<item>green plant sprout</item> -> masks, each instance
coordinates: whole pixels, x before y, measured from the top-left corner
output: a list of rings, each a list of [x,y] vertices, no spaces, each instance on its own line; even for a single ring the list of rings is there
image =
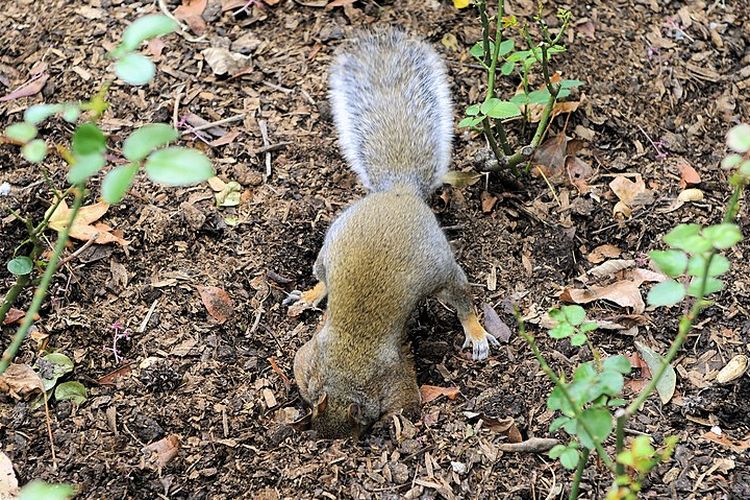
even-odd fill
[[[513,39],[504,39],[505,30],[519,26],[515,16],[504,16],[504,0],[499,0],[495,19],[495,39],[490,38],[490,19],[486,0],[476,0],[474,4],[478,7],[482,29],[482,39],[470,49],[470,54],[477,59],[487,73],[487,90],[482,103],[470,105],[466,110],[466,117],[460,121],[459,127],[468,127],[481,130],[486,138],[496,160],[494,164],[485,166],[485,170],[494,171],[509,168],[518,176],[517,166],[530,159],[545,134],[555,103],[570,94],[572,88],[579,86],[584,82],[577,80],[557,80],[550,70],[550,61],[554,55],[566,51],[561,41],[570,23],[571,13],[565,9],[559,9],[557,15],[561,24],[554,38],[542,16],[542,2],[538,6],[538,13],[533,19],[540,32],[541,41],[535,42],[530,36],[528,27],[519,28],[519,32],[529,48],[524,50],[515,50],[516,44]],[[527,122],[531,122],[530,109],[534,105],[544,105],[542,113],[532,138],[527,145],[514,149],[509,142],[505,126],[507,120],[524,117]],[[495,89],[498,70],[503,77],[516,74],[520,77],[522,92],[506,101],[496,97]],[[539,68],[544,81],[544,88],[530,91],[530,76],[534,68]]]
[[[653,307],[674,305],[690,297],[692,301],[691,307],[680,319],[677,334],[646,387],[626,407],[622,395],[625,375],[629,374],[631,367],[626,357],[617,354],[603,360],[586,335],[597,328],[597,324],[586,320],[585,310],[577,305],[565,306],[548,312],[554,323],[548,334],[555,339],[569,339],[573,346],[589,345],[594,360],[578,365],[570,380],[552,370],[539,349],[535,337],[528,333],[518,310],[516,314],[520,334],[529,345],[542,370],[555,385],[548,398],[548,408],[561,414],[550,424],[550,433],[563,429],[571,438],[568,443],[555,445],[549,452],[551,458],[558,459],[566,469],[576,469],[568,498],[577,499],[582,475],[591,452],[595,453],[614,475],[613,485],[607,496],[607,500],[635,500],[641,489],[641,482],[656,465],[669,460],[677,442],[677,437],[667,437],[660,451],[654,449],[649,436],[638,436],[626,447],[624,434],[626,422],[638,412],[662,379],[688,336],[695,321],[702,311],[712,303],[706,297],[722,290],[725,285],[718,277],[730,270],[731,262],[721,252],[732,248],[744,238],[734,221],[740,208],[740,196],[750,181],[750,125],[738,125],[727,133],[727,146],[733,152],[722,161],[722,168],[733,171],[728,182],[733,188],[721,223],[705,227],[695,224],[680,224],[662,238],[670,249],[652,251],[649,255],[653,265],[669,278],[649,290],[647,301]],[[615,432],[614,460],[604,448],[605,442]]]
[[[107,80],[89,101],[34,105],[25,110],[23,122],[12,124],[5,129],[4,134],[7,139],[21,146],[21,154],[27,161],[38,164],[45,160],[48,150],[46,142],[38,136],[38,126],[50,117],[57,116],[70,123],[77,123],[82,116],[83,122],[76,126],[68,146],[58,144],[54,147],[69,166],[67,177],[70,187],[61,192],[55,188],[46,172],[41,173],[55,196],[52,206],[40,223],[36,224],[16,213],[11,212],[27,226],[27,238],[16,247],[12,259],[7,264],[8,271],[16,276],[16,282],[9,291],[0,307],[0,324],[22,290],[31,283],[35,265],[44,270],[26,314],[13,340],[0,359],[0,374],[4,372],[16,355],[45,297],[50,283],[57,269],[73,223],[86,195],[86,184],[91,177],[98,174],[106,165],[108,157],[107,137],[96,123],[109,106],[106,96],[112,82]],[[172,126],[162,123],[146,124],[134,131],[126,139],[121,148],[123,162],[107,172],[102,181],[102,198],[109,204],[118,204],[127,193],[141,167],[152,182],[168,186],[184,186],[199,183],[214,175],[210,160],[201,152],[191,148],[168,146],[180,136]],[[173,32],[177,27],[177,23],[164,15],[148,15],[136,20],[125,29],[121,43],[108,55],[113,59],[116,76],[129,85],[142,85],[151,81],[155,74],[155,67],[152,61],[136,51],[143,42]],[[49,261],[45,263],[39,260],[43,250],[42,234],[48,227],[52,213],[70,195],[74,196],[67,223],[60,231]],[[70,388],[75,389],[72,394],[80,393],[79,387],[66,386],[64,393],[70,395]]]

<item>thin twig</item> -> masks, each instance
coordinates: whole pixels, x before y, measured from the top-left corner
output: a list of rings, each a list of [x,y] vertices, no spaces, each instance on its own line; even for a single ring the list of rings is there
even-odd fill
[[[246,115],[244,113],[236,115],[230,117],[213,122],[204,124],[199,126],[191,127],[189,129],[182,132],[182,135],[188,135],[194,132],[205,130],[213,127],[236,121],[243,119]]]
[[[35,316],[38,312],[46,296],[48,288],[57,270],[61,255],[69,238],[69,233],[79,209],[82,204],[84,196],[84,183],[76,184],[75,197],[66,226],[59,233],[55,247],[40,283],[35,292],[31,305],[27,311],[22,324],[17,331],[10,345],[4,352],[0,361],[0,375],[4,372],[15,357],[33,322]]]

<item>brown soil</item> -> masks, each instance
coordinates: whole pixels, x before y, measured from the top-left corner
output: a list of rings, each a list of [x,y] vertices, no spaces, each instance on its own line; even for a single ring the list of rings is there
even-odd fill
[[[433,299],[418,309],[411,324],[420,384],[460,387],[459,399],[431,401],[416,424],[387,421],[361,442],[315,440],[284,425],[285,407],[302,407],[296,387],[285,384],[296,350],[310,337],[321,316],[315,311],[290,319],[282,302],[289,291],[313,285],[311,267],[331,219],[365,193],[338,153],[326,97],[326,70],[337,45],[358,27],[398,24],[434,43],[448,62],[458,114],[484,90],[483,76],[465,51],[479,36],[473,11],[457,11],[447,1],[355,2],[353,6],[324,10],[309,2],[282,0],[272,7],[236,17],[209,0],[204,38],[167,36],[155,83],[137,90],[115,83],[110,90],[111,107],[102,121],[115,154],[132,127],[155,121],[171,121],[176,100],[179,118],[191,112],[210,121],[245,114],[223,128],[240,133],[230,144],[212,147],[188,134],[184,142],[208,151],[222,179],[239,181],[245,194],[239,207],[216,208],[210,188],[167,189],[140,178],[122,204],[110,209],[103,221],[122,232],[130,246],[92,245],[65,266],[54,281],[33,340],[27,340],[16,362],[33,365],[40,353],[38,340],[76,360],[70,379],[82,382],[90,393],[85,404],[51,401],[50,416],[57,466],[53,461],[43,408],[32,410],[29,402],[0,395],[0,441],[22,484],[34,478],[77,484],[81,498],[402,498],[558,498],[573,476],[543,454],[503,453],[498,446],[519,435],[492,429],[489,418],[513,420],[521,438],[546,437],[553,416],[544,403],[551,387],[516,329],[510,304],[517,303],[556,369],[569,370],[591,354],[548,339],[532,319],[559,302],[559,293],[592,265],[585,257],[600,244],[613,244],[644,265],[647,251],[660,247],[660,237],[680,222],[714,223],[720,219],[729,191],[720,163],[725,133],[734,123],[750,121],[750,5],[745,2],[693,2],[642,0],[573,2],[574,25],[557,66],[568,77],[584,80],[584,101],[576,113],[558,116],[549,131],[585,139],[579,156],[595,170],[584,195],[564,181],[555,188],[564,205],[561,210],[542,179],[527,178],[520,189],[510,189],[495,176],[464,189],[442,188],[432,203],[475,287],[477,304],[491,303],[515,334],[484,363],[473,362],[459,348],[463,338],[457,319]],[[750,379],[747,375],[724,387],[713,382],[717,370],[735,354],[746,353],[750,334],[750,269],[747,243],[729,255],[734,265],[726,289],[704,315],[679,356],[677,396],[663,407],[654,396],[630,425],[632,433],[649,432],[659,444],[670,433],[681,437],[674,459],[648,476],[645,498],[750,498],[750,461],[746,450],[732,449],[701,437],[715,425],[735,441],[748,440]],[[0,24],[0,95],[24,83],[35,65],[45,64],[50,77],[39,95],[0,103],[0,125],[12,124],[29,104],[88,97],[108,75],[106,53],[129,20],[157,9],[155,2],[123,0],[15,0],[4,4]],[[0,148],[0,183],[9,182],[13,189],[3,202],[0,261],[6,262],[25,232],[5,208],[39,219],[51,199],[38,168],[21,161],[14,146]],[[606,354],[633,354],[636,339],[663,353],[676,328],[678,308],[644,312],[635,330],[595,332],[593,342]],[[607,185],[618,172],[640,173],[656,197],[625,220],[612,217],[615,196]],[[250,65],[245,73],[232,78],[214,76],[200,53],[207,47],[226,47],[246,34]],[[685,160],[700,173],[704,200],[667,211],[679,191],[679,164]],[[196,288],[207,285],[223,288],[235,302],[232,318],[220,325],[208,315]],[[468,170],[483,147],[482,137],[462,130],[456,134],[453,169]],[[149,467],[141,448],[170,435],[179,437],[180,452],[162,468]],[[605,467],[592,461],[583,476],[583,497],[602,498],[611,482]],[[633,311],[604,302],[586,306],[592,319],[616,319]],[[119,346],[123,361],[117,364],[110,348],[116,321],[133,331]],[[52,156],[45,165],[57,186],[65,186],[65,166]],[[71,127],[53,119],[42,131],[50,140],[62,139]],[[264,182],[266,155],[259,122],[268,126],[272,175]],[[527,20],[534,1],[508,1],[510,11]],[[448,33],[456,36],[461,53],[439,43]],[[482,195],[499,198],[491,210],[482,211]],[[0,288],[5,291],[13,282],[2,266]],[[4,325],[0,342],[6,346],[15,329]],[[503,88],[509,94],[519,82],[505,78]],[[17,307],[27,307],[31,293],[24,293]],[[748,227],[746,209],[738,221]],[[93,183],[89,204],[100,186]],[[101,378],[119,369],[120,377]],[[172,11],[180,1],[165,2]]]

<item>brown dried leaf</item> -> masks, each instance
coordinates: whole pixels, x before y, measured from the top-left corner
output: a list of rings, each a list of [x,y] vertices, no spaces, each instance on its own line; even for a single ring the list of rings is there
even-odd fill
[[[15,308],[10,308],[7,313],[3,321],[3,325],[8,325],[15,322],[21,320],[25,316],[25,312]]]
[[[233,314],[233,310],[234,304],[227,292],[220,288],[212,286],[197,286],[201,299],[208,313],[220,324],[226,322]]]
[[[599,246],[595,248],[588,254],[587,259],[590,263],[597,264],[603,262],[607,258],[616,258],[620,256],[622,252],[619,248],[613,245],[609,244],[605,244]]]
[[[28,396],[43,391],[43,383],[39,375],[29,366],[25,364],[18,364],[12,363],[0,377],[0,393],[7,394],[17,399],[23,399]]]
[[[628,206],[632,206],[633,202],[638,195],[644,193],[646,189],[645,183],[639,173],[635,178],[637,180],[633,181],[622,175],[619,175],[612,180],[609,185],[612,190],[616,195],[618,199]]]
[[[8,500],[17,498],[18,491],[19,491],[17,478],[11,461],[5,453],[0,452],[0,499]]]
[[[609,277],[613,276],[619,271],[633,267],[635,264],[635,260],[616,259],[609,260],[589,270],[587,273],[597,277]]]
[[[443,178],[443,182],[458,188],[465,187],[472,185],[479,181],[482,177],[482,174],[474,172],[448,171]]]
[[[431,402],[441,396],[445,396],[454,401],[460,393],[459,387],[443,387],[428,385],[422,385],[420,388],[421,399],[423,404]]]
[[[590,190],[587,181],[592,177],[594,172],[592,168],[588,163],[576,156],[569,156],[565,160],[565,167],[571,184],[581,193],[586,193]]]
[[[536,453],[540,453],[547,452],[560,442],[556,439],[548,438],[540,438],[534,437],[522,442],[514,443],[501,443],[497,446],[500,451],[507,452]]]
[[[101,377],[97,381],[98,383],[104,385],[114,385],[116,381],[120,379],[127,378],[131,374],[132,370],[130,364],[127,364]]]
[[[680,189],[685,189],[689,185],[695,185],[700,183],[701,181],[700,175],[698,173],[692,166],[683,160],[684,161],[677,166],[680,170],[681,177],[679,185]]]
[[[206,30],[206,23],[202,16],[209,0],[182,0],[182,4],[174,10],[174,16],[179,20],[186,22],[193,32],[201,36]]]
[[[495,205],[498,200],[499,199],[486,191],[482,191],[481,196],[480,194],[481,200],[481,204],[483,213],[491,213]]]
[[[145,455],[142,463],[142,467],[162,468],[178,454],[180,447],[180,441],[179,436],[172,434],[160,440],[143,447],[142,451]]]
[[[211,47],[204,49],[201,53],[214,74],[219,75],[223,75],[227,74],[231,76],[236,75],[245,70],[250,65],[250,57],[237,53],[232,52],[226,48],[218,47]]]
[[[607,286],[592,286],[588,289],[565,289],[560,295],[560,299],[566,302],[580,304],[584,304],[598,300],[607,300],[623,307],[632,307],[635,314],[640,314],[646,309],[639,288],[642,281],[622,280]]]
[[[732,450],[733,452],[741,454],[750,448],[750,439],[742,440],[735,440],[724,434],[717,434],[712,431],[709,431],[702,435],[701,438],[721,445]]]
[[[532,157],[533,164],[541,168],[550,181],[554,179],[558,181],[562,179],[561,173],[564,166],[567,153],[568,140],[563,132],[557,135],[550,137],[546,140],[537,148]]]
[[[357,1],[355,0],[332,0],[325,6],[325,10],[329,10],[334,8],[337,7],[341,7],[351,5]]]
[[[507,343],[511,335],[511,330],[502,320],[496,312],[493,307],[486,303],[482,303],[482,308],[484,315],[484,325],[487,331],[496,338],[501,341]]]
[[[102,223],[92,224],[104,215],[110,206],[102,201],[93,205],[80,208],[71,226],[69,234],[71,238],[87,241],[95,238],[94,242],[98,244],[117,243],[121,245],[126,246],[128,242],[113,232],[112,228]],[[49,227],[58,231],[62,231],[65,228],[70,217],[70,210],[65,201],[62,201],[50,217],[49,222]]]
[[[26,97],[34,95],[41,91],[49,78],[49,74],[45,73],[41,73],[40,75],[34,77],[10,93],[0,98],[0,102],[7,101],[23,97]]]

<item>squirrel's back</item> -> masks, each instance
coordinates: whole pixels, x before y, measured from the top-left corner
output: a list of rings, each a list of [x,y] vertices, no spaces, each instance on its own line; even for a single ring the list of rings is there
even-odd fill
[[[381,32],[362,35],[351,43],[337,58],[330,72],[330,96],[334,118],[344,156],[361,179],[366,188],[371,191],[386,191],[401,186],[412,188],[424,198],[439,186],[450,162],[453,116],[445,65],[435,50],[426,43],[410,38],[400,31],[389,30]]]

